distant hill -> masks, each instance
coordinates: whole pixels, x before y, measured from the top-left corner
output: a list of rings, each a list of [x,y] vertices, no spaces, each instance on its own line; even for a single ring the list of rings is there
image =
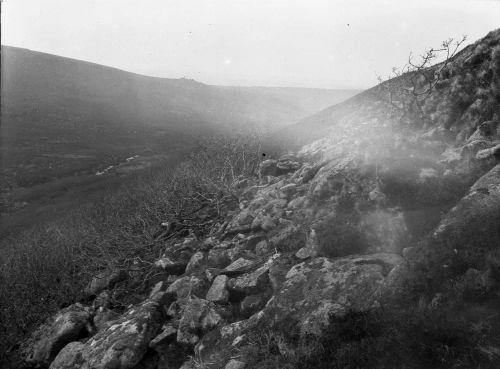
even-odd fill
[[[217,132],[230,131],[252,126],[273,130],[295,122],[316,111],[352,96],[358,91],[294,88],[238,87],[213,86],[186,79],[171,79],[148,77],[96,64],[8,46],[1,47],[0,198],[0,214],[10,214],[0,219],[0,229],[13,229],[15,224],[29,224],[38,219],[84,202],[98,194],[106,187],[114,187],[124,181],[124,175],[150,166],[161,161],[163,165],[174,166],[192,149],[199,139]]]
[[[236,129],[244,126],[255,125],[275,129],[294,122],[320,109],[349,97],[358,91],[290,88],[236,87],[209,86],[192,80],[156,78],[139,75],[100,65],[14,47],[2,46],[1,52],[2,68],[2,124],[0,136],[2,144],[2,168],[14,185],[29,186],[71,173],[102,168],[135,154],[158,153],[174,156],[182,154],[195,142],[194,138],[222,129]],[[15,175],[8,174],[15,170]]]

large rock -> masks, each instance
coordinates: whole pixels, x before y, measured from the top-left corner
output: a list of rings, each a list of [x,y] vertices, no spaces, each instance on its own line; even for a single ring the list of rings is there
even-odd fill
[[[265,310],[266,315],[272,320],[279,321],[290,319],[297,321],[302,331],[315,334],[320,334],[321,330],[328,324],[330,315],[341,316],[350,310],[361,311],[368,309],[376,305],[378,288],[380,287],[389,268],[402,261],[401,257],[394,257],[390,254],[380,254],[375,257],[371,256],[366,257],[361,256],[333,259],[322,257],[298,264],[292,267],[286,275],[284,283],[274,297],[268,304]]]
[[[28,340],[22,345],[21,352],[25,361],[31,365],[43,366],[49,364],[56,356],[61,349],[70,342],[83,337],[88,333],[86,328],[92,319],[92,312],[90,308],[77,303],[59,311],[56,315],[47,320],[47,322],[38,328]]]
[[[159,353],[167,353],[168,349],[171,342],[175,341],[177,334],[177,329],[170,324],[165,324],[162,328],[160,333],[152,340],[150,341],[149,346],[150,348]]]
[[[163,308],[172,301],[172,295],[164,293],[157,293],[153,299],[149,299],[137,306],[130,309],[106,329],[98,333],[85,343],[76,342],[66,346],[58,355],[49,367],[53,369],[71,369],[82,368],[105,369],[125,369],[132,368],[139,363],[148,349],[150,341],[156,336],[165,317]]]
[[[191,274],[191,273],[204,270],[207,266],[207,254],[201,251],[197,251],[191,258],[185,270],[186,274]]]
[[[84,293],[88,295],[95,295],[99,294],[103,290],[111,288],[117,283],[127,278],[127,274],[122,270],[107,270],[100,273],[94,277],[92,279],[84,289]]]
[[[191,298],[186,302],[182,308],[180,320],[179,319],[177,330],[177,342],[181,343],[181,344],[194,345],[199,341],[199,335],[205,333],[218,326],[223,324],[224,320],[217,310],[214,304],[206,300],[195,298]]]
[[[468,267],[482,270],[487,267],[489,254],[498,248],[500,241],[500,163],[493,168],[493,169],[478,180],[471,188],[467,195],[462,198],[444,217],[430,238],[421,244],[420,247],[414,248],[406,254],[416,278],[424,279],[430,281],[432,286],[439,288],[443,281],[455,278],[465,272]]]
[[[262,320],[264,316],[262,311],[253,315],[248,319],[235,322],[215,329],[207,333],[198,343],[195,347],[195,353],[197,358],[202,362],[223,363],[228,360],[229,357],[238,354],[238,349],[242,344],[246,333],[256,328]]]
[[[226,287],[227,286],[228,278],[226,275],[218,275],[214,280],[211,287],[207,293],[206,298],[208,301],[219,302],[227,302],[229,297],[229,293]]]
[[[167,288],[166,292],[176,294],[177,298],[186,298],[190,296],[204,297],[208,289],[208,284],[206,279],[200,276],[192,275],[194,276],[185,276],[180,278],[175,281]]]
[[[290,225],[280,230],[276,231],[275,235],[272,236],[269,241],[272,247],[276,249],[279,252],[292,252],[298,250],[306,245],[306,233],[294,225]]]
[[[179,275],[184,273],[186,269],[186,267],[188,263],[186,261],[182,260],[178,260],[174,261],[170,258],[166,256],[164,256],[156,261],[154,264],[156,267],[161,269],[165,271],[166,273],[174,275]]]
[[[257,269],[252,272],[244,274],[240,276],[230,280],[228,284],[228,289],[235,292],[240,293],[247,295],[258,293],[264,291],[269,283],[269,275],[268,277],[269,265],[263,265]]]
[[[93,321],[95,328],[99,331],[103,330],[111,325],[113,321],[119,318],[119,314],[111,310],[104,307],[99,307],[94,316]]]

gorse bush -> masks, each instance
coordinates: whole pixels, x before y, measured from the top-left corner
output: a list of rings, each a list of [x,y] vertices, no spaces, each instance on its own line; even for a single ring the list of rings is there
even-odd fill
[[[177,169],[159,166],[147,172],[141,172],[118,188],[105,194],[96,202],[83,205],[50,221],[32,227],[0,240],[0,352],[5,352],[32,328],[61,306],[75,301],[90,278],[104,269],[122,269],[126,271],[146,272],[163,251],[168,241],[161,237],[161,223],[173,221],[182,222],[192,231],[202,233],[210,230],[207,226],[195,221],[193,213],[202,208],[213,208],[213,216],[217,216],[226,200],[234,196],[233,185],[240,177],[254,174],[260,155],[260,137],[255,133],[242,133],[229,136],[219,136],[205,140]]]

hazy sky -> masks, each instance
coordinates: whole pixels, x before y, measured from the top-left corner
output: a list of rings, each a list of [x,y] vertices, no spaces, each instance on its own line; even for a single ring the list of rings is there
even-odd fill
[[[448,37],[460,37],[465,33],[471,42],[500,27],[500,1],[496,0],[300,0],[99,0],[2,0],[2,44],[21,47],[89,61],[143,74],[172,78],[187,77],[211,84],[271,85],[346,88],[366,88],[376,83],[376,74],[387,75],[393,65],[403,65],[410,51],[421,52],[427,47],[435,46]]]

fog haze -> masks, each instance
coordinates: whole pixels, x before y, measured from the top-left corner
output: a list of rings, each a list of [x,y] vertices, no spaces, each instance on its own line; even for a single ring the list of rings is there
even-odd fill
[[[366,88],[376,83],[376,75],[387,75],[396,62],[404,63],[409,51],[422,52],[426,47],[435,46],[448,37],[460,38],[464,34],[468,35],[470,42],[482,37],[489,31],[500,26],[500,2],[467,0],[451,1],[395,1],[325,0],[305,1],[291,0],[253,1],[147,0],[141,1],[105,0],[70,1],[64,0],[4,0],[2,4],[2,44],[20,47],[93,62],[147,75],[174,78],[192,78],[209,84],[230,85],[259,85],[342,88]]]

